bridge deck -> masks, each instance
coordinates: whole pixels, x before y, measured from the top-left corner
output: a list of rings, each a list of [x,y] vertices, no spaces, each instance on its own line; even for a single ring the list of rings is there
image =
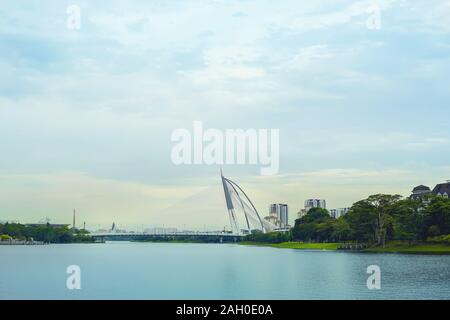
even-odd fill
[[[111,232],[109,233],[91,233],[90,235],[94,237],[109,236],[211,236],[234,237],[240,237],[245,236],[240,234],[224,233],[202,232],[181,232],[169,233],[171,232],[165,233],[147,233],[143,232],[141,233],[137,233],[129,232],[125,233],[117,232],[119,233]]]
[[[200,232],[188,232],[166,233],[116,233],[112,232],[110,233],[92,233],[91,236],[95,239],[99,240],[118,241],[142,241],[151,240],[155,241],[176,240],[184,240],[188,241],[192,240],[202,242],[212,242],[216,243],[229,242],[235,242],[243,239],[244,235],[233,234],[229,233],[222,233]]]

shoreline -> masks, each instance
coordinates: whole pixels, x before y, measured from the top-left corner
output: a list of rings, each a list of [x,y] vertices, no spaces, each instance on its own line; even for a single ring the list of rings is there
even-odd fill
[[[14,240],[12,241],[0,241],[0,246],[19,246],[17,245],[24,246],[31,246],[42,245],[46,245],[46,243],[42,241],[32,241],[18,240]]]
[[[396,254],[434,255],[450,255],[450,245],[435,243],[419,243],[410,245],[399,241],[388,243],[385,248],[379,247],[370,247],[365,249],[355,250],[350,250],[340,249],[342,243],[315,243],[293,242],[270,243],[243,241],[241,242],[225,242],[221,244],[234,244],[246,246],[265,247],[269,247],[281,249],[308,250],[319,251],[351,252],[354,253],[364,253],[368,254],[373,253]],[[175,241],[126,241],[124,242],[137,243],[156,243],[179,244],[220,244],[215,242],[187,241]],[[0,246],[35,246],[50,245],[50,243],[20,243],[2,243]],[[107,242],[74,242],[72,243],[51,243],[54,244],[103,244]]]
[[[330,251],[350,252],[361,253],[379,253],[402,254],[450,255],[450,245],[430,243],[423,243],[410,245],[398,242],[388,243],[385,248],[379,247],[372,247],[360,250],[346,250],[338,249],[341,244],[339,243],[312,243],[294,242],[272,243],[246,242],[239,242],[240,245],[257,246],[270,247],[284,249],[307,250]]]

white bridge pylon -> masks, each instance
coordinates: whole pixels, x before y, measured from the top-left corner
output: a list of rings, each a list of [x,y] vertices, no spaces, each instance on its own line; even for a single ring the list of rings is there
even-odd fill
[[[257,210],[245,192],[236,183],[229,179],[225,178],[221,171],[221,177],[224,190],[226,203],[232,231],[235,234],[241,234],[245,232],[249,233],[253,230],[259,230],[264,233],[273,231],[276,227],[275,225],[261,218]],[[245,225],[245,227],[240,227],[241,223]]]

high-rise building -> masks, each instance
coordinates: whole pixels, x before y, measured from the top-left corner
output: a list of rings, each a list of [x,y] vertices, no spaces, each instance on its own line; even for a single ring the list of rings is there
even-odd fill
[[[279,204],[280,210],[280,215],[279,217],[281,224],[282,227],[286,226],[289,224],[288,221],[288,205],[286,204]]]
[[[277,215],[277,209],[278,205],[276,204],[271,204],[269,207],[269,215]]]
[[[321,208],[326,209],[326,200],[322,199],[309,199],[305,201],[305,209],[317,208]]]
[[[337,209],[330,209],[329,212],[331,217],[335,219],[337,219],[338,214]]]
[[[304,209],[300,209],[300,210],[297,214],[299,219],[306,215],[310,209],[315,208],[321,208],[326,209],[326,200],[322,199],[306,199],[304,203]]]
[[[332,218],[337,219],[342,216],[346,214],[347,214],[350,209],[351,208],[339,208],[337,209],[330,209],[330,211],[329,211]]]
[[[267,220],[270,219],[270,221],[280,227],[283,227],[288,226],[288,205],[286,204],[271,204],[269,207],[269,216]]]

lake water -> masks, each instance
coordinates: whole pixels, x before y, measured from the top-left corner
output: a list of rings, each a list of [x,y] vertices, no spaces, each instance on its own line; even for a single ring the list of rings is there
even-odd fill
[[[326,251],[308,251],[247,246],[231,244],[192,244],[111,242],[104,244],[79,244],[36,246],[0,246],[0,299],[450,299],[450,256],[379,254],[368,254]],[[67,290],[66,285],[67,275],[66,270],[69,265],[78,265],[81,269],[81,290]],[[381,290],[368,290],[366,283],[368,276],[366,272],[369,265],[378,265],[381,269]]]

